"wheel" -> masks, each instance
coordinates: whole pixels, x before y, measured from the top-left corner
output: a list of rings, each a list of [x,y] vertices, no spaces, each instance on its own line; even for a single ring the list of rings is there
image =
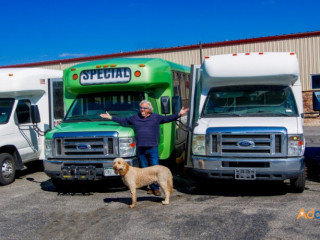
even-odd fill
[[[15,179],[16,168],[15,161],[12,155],[7,153],[1,153],[0,156],[0,164],[1,168],[0,177],[0,185],[7,185],[13,182]]]
[[[306,182],[305,174],[305,170],[304,172],[300,174],[298,178],[292,179],[290,179],[290,183],[291,187],[292,188],[294,192],[298,193],[302,193],[304,191],[305,187],[305,180]]]

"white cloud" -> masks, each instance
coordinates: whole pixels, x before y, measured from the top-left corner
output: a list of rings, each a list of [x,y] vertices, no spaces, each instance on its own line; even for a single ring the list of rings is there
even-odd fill
[[[70,53],[63,53],[58,56],[63,58],[64,57],[76,57],[74,58],[78,57],[82,57],[86,56],[86,54],[82,54]]]

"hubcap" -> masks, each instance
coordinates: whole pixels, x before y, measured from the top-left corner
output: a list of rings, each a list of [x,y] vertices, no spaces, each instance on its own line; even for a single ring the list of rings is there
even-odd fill
[[[6,160],[6,162],[5,160],[2,166],[2,174],[4,178],[10,178],[12,176],[13,172],[13,167],[11,163],[11,162]]]

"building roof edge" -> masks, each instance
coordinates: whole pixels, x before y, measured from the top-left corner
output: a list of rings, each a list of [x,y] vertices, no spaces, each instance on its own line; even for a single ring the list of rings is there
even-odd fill
[[[58,64],[62,64],[75,62],[88,61],[118,57],[134,56],[136,55],[158,53],[176,51],[180,51],[196,49],[200,48],[200,42],[199,44],[182,46],[162,48],[150,49],[127,52],[114,53],[94,56],[73,58],[67,59],[55,60],[38,62],[32,63],[18,64],[14,65],[0,66],[0,68],[5,68],[14,67],[12,68],[21,67],[31,67],[47,65]],[[258,42],[270,41],[274,41],[287,39],[308,37],[320,35],[320,31],[314,31],[312,32],[308,32],[292,34],[281,35],[262,37],[247,39],[234,40],[218,42],[208,43],[201,43],[202,48],[226,46]]]

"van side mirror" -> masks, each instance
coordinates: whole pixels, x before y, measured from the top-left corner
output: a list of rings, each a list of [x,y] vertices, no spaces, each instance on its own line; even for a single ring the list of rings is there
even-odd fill
[[[170,98],[168,96],[165,96],[161,97],[161,110],[162,114],[169,114],[170,112]]]
[[[37,105],[31,105],[31,117],[32,123],[39,123],[41,122],[39,110]]]
[[[317,92],[313,92],[313,110],[316,111],[320,111],[320,93],[318,90]]]
[[[182,101],[181,96],[173,96],[172,99],[172,106],[173,114],[179,113],[182,107]]]

